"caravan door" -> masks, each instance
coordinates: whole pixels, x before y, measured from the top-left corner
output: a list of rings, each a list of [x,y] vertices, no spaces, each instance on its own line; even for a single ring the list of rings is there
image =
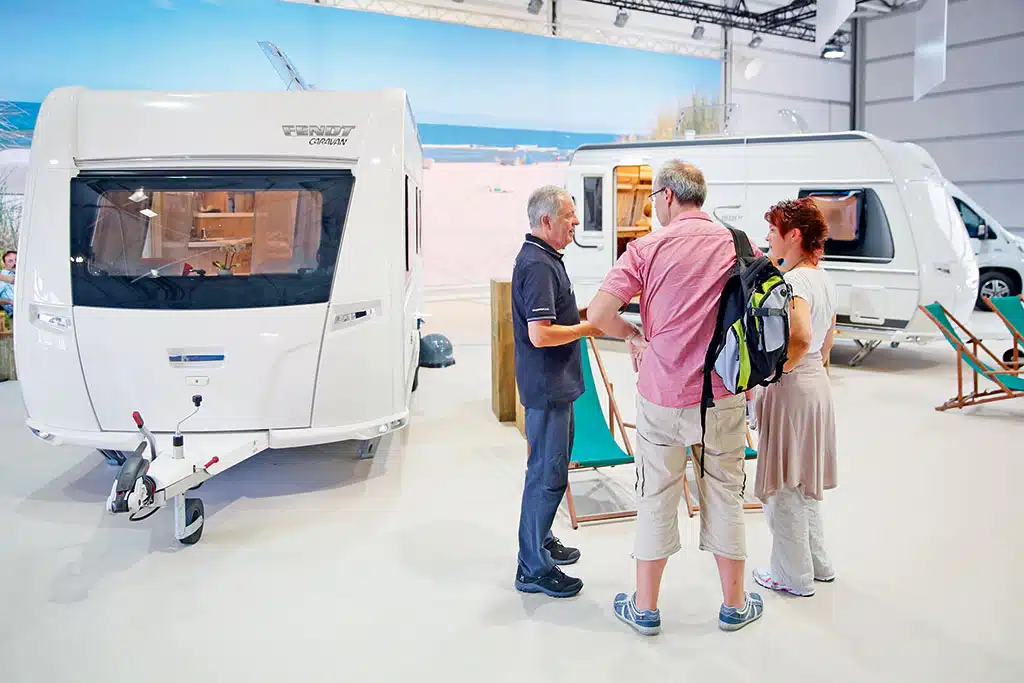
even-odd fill
[[[203,394],[202,409],[186,423],[190,432],[310,427],[314,389],[337,256],[354,179],[350,171],[199,171],[179,170],[83,173],[71,181],[70,262],[75,334],[87,389],[101,429],[133,431],[132,411],[140,411],[153,431],[170,431],[193,410],[191,395]]]
[[[606,167],[590,166],[570,166],[566,189],[572,194],[580,223],[576,228],[573,242],[564,250],[564,263],[573,286],[578,306],[582,308],[589,304],[615,259],[615,237],[613,221],[614,191],[610,170]]]

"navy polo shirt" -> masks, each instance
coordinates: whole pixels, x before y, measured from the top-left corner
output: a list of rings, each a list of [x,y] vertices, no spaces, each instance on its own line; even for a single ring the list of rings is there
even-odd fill
[[[515,368],[521,403],[528,408],[542,408],[575,401],[584,391],[579,340],[560,346],[537,348],[529,339],[528,322],[538,320],[549,320],[558,325],[576,325],[581,321],[577,304],[561,255],[543,240],[528,234],[515,261],[512,279],[512,308]]]

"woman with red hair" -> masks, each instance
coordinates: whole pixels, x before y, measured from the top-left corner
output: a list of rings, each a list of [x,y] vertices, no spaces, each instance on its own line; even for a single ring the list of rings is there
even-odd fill
[[[766,520],[773,536],[770,568],[753,570],[754,579],[763,587],[802,596],[814,595],[814,581],[832,581],[835,574],[825,550],[819,504],[825,490],[836,487],[836,441],[831,386],[824,365],[832,346],[837,296],[831,277],[819,266],[829,229],[825,218],[811,198],[776,203],[764,216],[771,226],[768,236],[769,256],[777,263],[792,291],[788,356],[780,382],[756,390],[753,409],[759,433],[755,494],[763,503]]]

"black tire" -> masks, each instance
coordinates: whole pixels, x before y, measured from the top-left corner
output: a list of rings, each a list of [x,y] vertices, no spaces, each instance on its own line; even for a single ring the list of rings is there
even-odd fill
[[[204,507],[201,499],[196,498],[192,499],[186,499],[185,504],[185,508],[186,526],[192,523],[201,517],[204,517]],[[197,530],[188,536],[180,540],[181,544],[190,545],[197,543],[201,538],[205,524],[205,520]]]
[[[117,466],[123,465],[127,457],[125,453],[121,451],[109,449],[97,449],[102,454],[109,464]]]
[[[1018,293],[1017,288],[1012,278],[1007,274],[997,271],[986,271],[981,274],[979,281],[978,298],[977,296],[976,307],[980,310],[989,311],[988,305],[984,302],[984,296],[1013,296]]]

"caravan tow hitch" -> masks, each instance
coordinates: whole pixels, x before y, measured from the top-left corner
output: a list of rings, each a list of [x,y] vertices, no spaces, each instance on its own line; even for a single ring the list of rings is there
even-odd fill
[[[157,459],[156,440],[146,426],[140,413],[135,411],[133,418],[144,439],[121,466],[112,486],[107,502],[107,509],[113,514],[128,513],[130,521],[142,521],[158,511],[169,497],[173,498],[174,512],[175,536],[181,543],[189,545],[198,542],[202,535],[204,520],[204,508],[201,500],[197,498],[185,499],[185,491],[197,486],[209,476],[208,468],[220,461],[215,456],[201,468],[193,466],[193,475],[177,483],[180,493],[168,496],[170,486],[159,490],[157,482],[148,472],[153,461]],[[184,437],[180,431],[181,424],[197,413],[202,400],[202,395],[191,397],[196,410],[180,422],[174,434],[171,459],[184,459]],[[150,512],[140,517],[138,513],[148,508],[153,508]],[[192,479],[196,479],[195,485],[191,485]]]

